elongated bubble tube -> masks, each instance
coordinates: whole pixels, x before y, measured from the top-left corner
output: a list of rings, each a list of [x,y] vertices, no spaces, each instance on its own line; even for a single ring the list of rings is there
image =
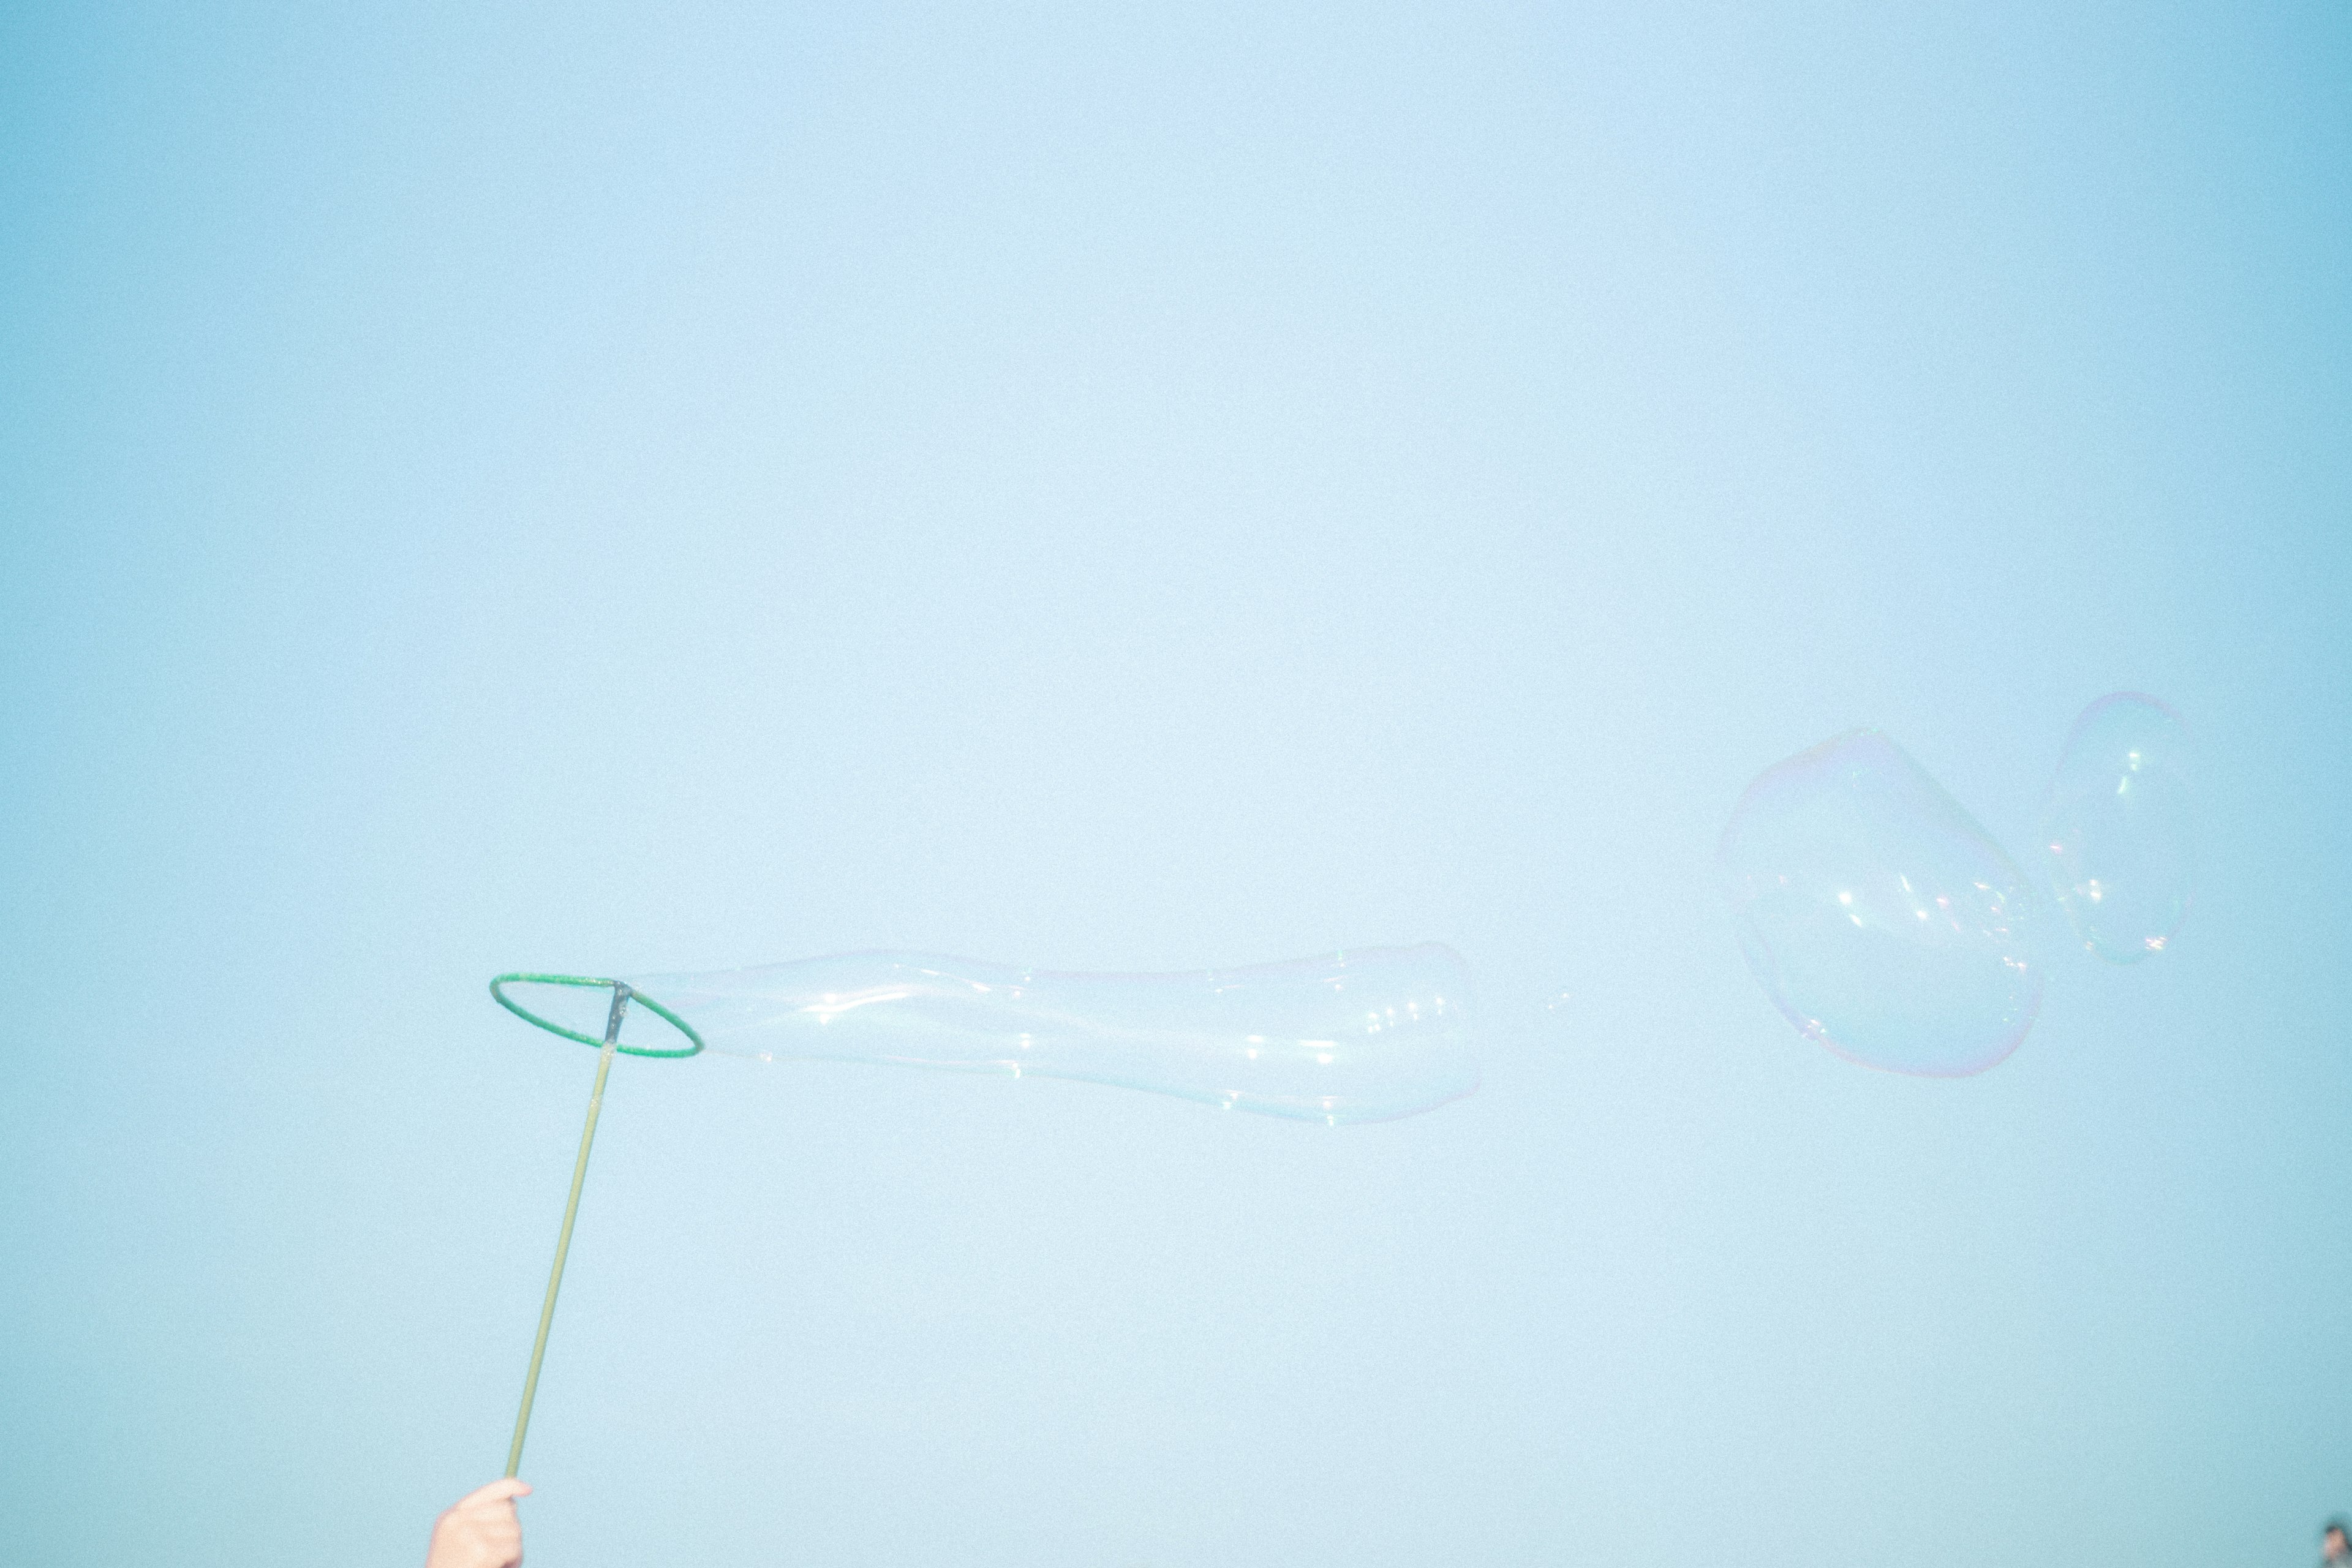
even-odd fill
[[[713,1052],[762,1060],[829,1059],[1064,1079],[1130,1088],[1252,1112],[1336,1125],[1405,1117],[1472,1092],[1479,1079],[1469,1038],[1473,993],[1467,966],[1449,947],[1433,943],[1405,948],[1366,948],[1283,963],[1165,974],[1095,974],[1026,969],[928,954],[873,951],[723,972],[628,976],[622,983],[651,1006],[631,1016],[619,1048],[655,1055],[698,1042]],[[561,1021],[567,993],[517,975],[500,998],[526,1016],[578,1038],[591,1037]]]

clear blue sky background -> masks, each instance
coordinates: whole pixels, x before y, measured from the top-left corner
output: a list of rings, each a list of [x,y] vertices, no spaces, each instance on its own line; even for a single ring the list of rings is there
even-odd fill
[[[498,1013],[481,988],[501,968],[693,969],[885,945],[1074,969],[1181,969],[1433,938],[1477,964],[1488,1022],[1486,1089],[1428,1117],[1337,1133],[1089,1086],[710,1059],[617,1069],[527,1462],[531,1562],[1157,1568],[1460,1564],[2296,1564],[2352,1492],[2352,985],[2344,965],[2352,759],[2352,7],[2284,5],[1621,6],[15,6],[0,16],[0,919],[11,989],[0,1096],[0,1506],[10,1559],[57,1564],[411,1564],[433,1511],[500,1464],[593,1058]],[[2131,972],[2069,961],[2016,1057],[1959,1083],[1865,1073],[1796,1038],[1744,971],[1707,876],[1716,833],[1756,770],[1853,723],[1880,722],[2014,847],[2081,705],[2127,686],[2176,702],[2204,744],[2208,873],[2178,951]]]

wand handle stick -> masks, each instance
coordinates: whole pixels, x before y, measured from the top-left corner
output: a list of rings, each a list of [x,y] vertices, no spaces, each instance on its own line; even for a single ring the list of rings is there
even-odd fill
[[[619,1035],[631,994],[628,986],[615,982],[604,1037],[544,1301],[506,1468],[507,1478],[517,1476],[599,1116],[608,1074],[615,1055]]]

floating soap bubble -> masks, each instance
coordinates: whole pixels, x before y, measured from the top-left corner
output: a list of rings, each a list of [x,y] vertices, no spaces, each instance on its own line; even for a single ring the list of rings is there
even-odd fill
[[[2019,868],[1937,783],[1882,732],[1865,728],[1842,735],[1763,772],[1744,793],[1718,845],[1717,871],[1747,960],[1773,1003],[1804,1036],[1865,1065],[1914,1074],[1957,1076],[1980,1071],[2011,1054],[2037,1014],[2043,979],[2026,945],[2031,893]]]
[[[1448,947],[1359,949],[1286,963],[1171,974],[1123,975],[1055,973],[914,953],[866,952],[717,973],[634,976],[625,982],[641,1001],[658,1004],[714,1051],[761,1059],[823,1058],[1074,1079],[1134,1088],[1256,1113],[1340,1124],[1407,1116],[1472,1091],[1479,1075],[1466,1037],[1471,989],[1466,965]],[[524,1005],[582,1038],[601,1017],[602,997],[545,987]],[[684,1042],[675,1026],[649,1009],[630,1014],[619,1048],[646,1051]]]
[[[2103,697],[2083,710],[2068,737],[2049,792],[2044,824],[2045,866],[2053,890],[2086,949],[2113,963],[2133,963],[2167,948],[2185,919],[2192,895],[2190,762],[2188,731],[2176,712],[2157,699],[2127,692]]]

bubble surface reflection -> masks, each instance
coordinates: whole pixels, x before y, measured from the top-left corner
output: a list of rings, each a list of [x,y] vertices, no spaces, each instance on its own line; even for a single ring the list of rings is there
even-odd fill
[[[1862,729],[1836,737],[1761,773],[1740,798],[1718,847],[1717,873],[1748,964],[1772,1002],[1801,1033],[1848,1058],[1912,1075],[1957,1076],[1980,1071],[2009,1056],[2031,1027],[2040,1005],[2043,973],[2028,949],[2032,894],[2019,867],[1926,771],[1878,730]]]
[[[2168,948],[2185,921],[2193,893],[2191,763],[2189,732],[2175,710],[2152,697],[2126,692],[2105,696],[2084,710],[2069,734],[2049,791],[2042,838],[2050,886],[2084,947],[2112,963],[2132,963]]]

